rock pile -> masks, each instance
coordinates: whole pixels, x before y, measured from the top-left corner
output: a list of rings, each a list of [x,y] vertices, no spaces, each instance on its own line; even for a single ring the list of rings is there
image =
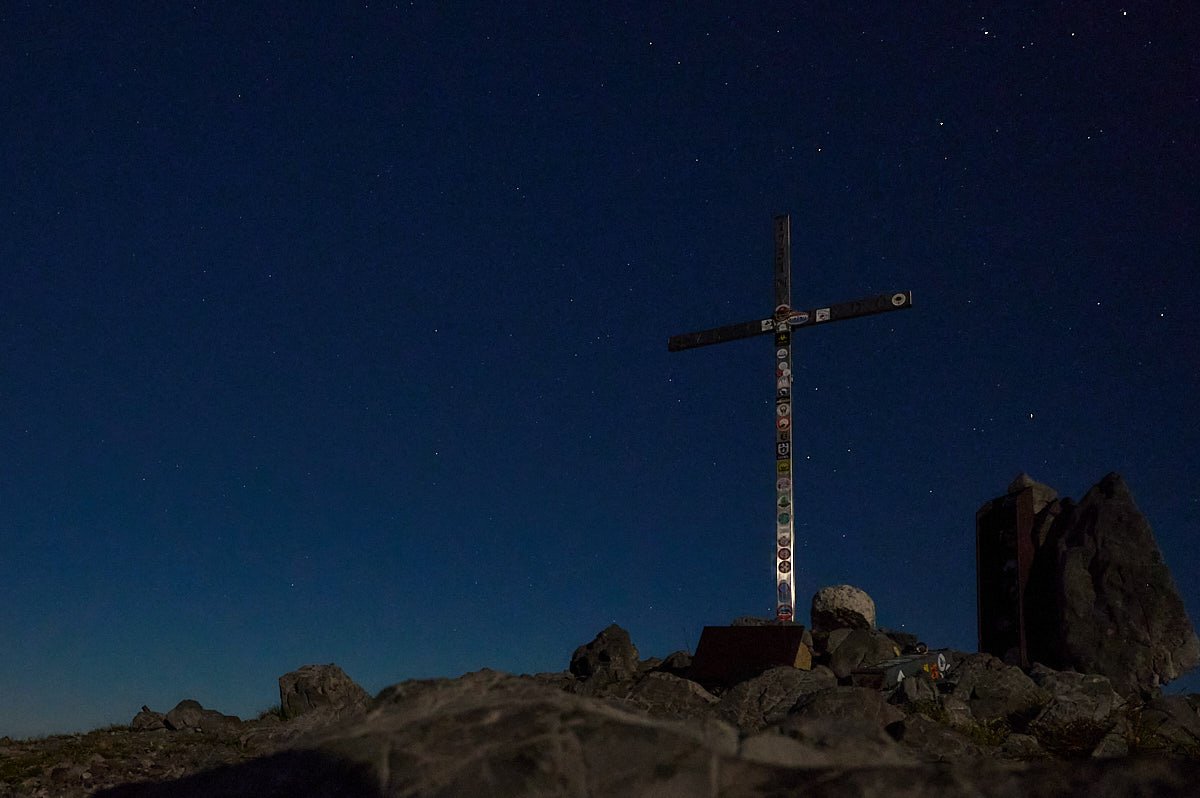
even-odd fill
[[[1044,584],[1059,585],[1060,660],[1023,669],[989,654],[931,650],[914,635],[876,629],[875,604],[865,592],[847,584],[825,589],[812,598],[812,633],[791,623],[780,637],[797,638],[808,655],[793,666],[773,667],[706,688],[688,651],[643,660],[627,631],[613,624],[574,651],[564,672],[517,676],[484,669],[455,679],[413,680],[390,686],[373,699],[336,665],[308,665],[279,678],[279,711],[245,722],[186,699],[164,714],[143,706],[128,727],[34,741],[0,740],[0,798],[97,795],[103,798],[264,798],[290,796],[705,796],[736,798],[777,795],[912,797],[920,796],[1117,795],[1193,796],[1200,779],[1200,696],[1160,696],[1153,686],[1193,663],[1192,647],[1170,597],[1142,606],[1163,612],[1167,622],[1134,615],[1118,595],[1151,602],[1130,579],[1162,578],[1161,557],[1128,549],[1140,537],[1112,531],[1140,526],[1123,482],[1107,478],[1077,506],[1042,491],[1038,504]],[[1110,645],[1108,628],[1090,629],[1099,620],[1144,632],[1129,655]],[[771,626],[773,621],[741,617],[734,626]],[[727,639],[753,639],[761,631],[739,629]],[[1081,662],[1100,663],[1097,673],[1076,666]]]

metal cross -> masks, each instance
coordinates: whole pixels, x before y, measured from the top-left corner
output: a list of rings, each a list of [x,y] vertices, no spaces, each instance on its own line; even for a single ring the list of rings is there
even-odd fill
[[[776,348],[775,463],[776,497],[775,505],[776,619],[782,621],[792,621],[795,606],[794,527],[792,452],[793,443],[791,334],[795,331],[857,317],[910,308],[912,304],[911,291],[892,292],[858,300],[804,310],[793,310],[791,304],[790,218],[787,214],[774,217],[774,265],[775,309],[772,317],[669,337],[668,344],[669,351],[679,351],[764,334],[773,334]]]

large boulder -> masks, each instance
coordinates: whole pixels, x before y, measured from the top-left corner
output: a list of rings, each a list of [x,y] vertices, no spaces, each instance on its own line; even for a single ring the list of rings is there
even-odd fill
[[[807,671],[784,666],[771,669],[752,679],[737,684],[722,695],[716,712],[719,716],[744,731],[753,732],[784,719],[799,700],[804,696],[836,685],[837,679],[827,667],[819,666]]]
[[[874,629],[876,621],[876,612],[874,600],[864,591],[854,586],[844,584],[822,588],[813,597],[811,607],[812,628],[814,632],[829,632],[839,628],[866,629]]]
[[[1115,726],[1125,702],[1113,689],[1109,679],[1100,675],[1055,671],[1038,664],[1029,673],[1035,684],[1048,692],[1051,698],[1027,729],[1047,749],[1063,756],[1075,756],[1090,754]]]
[[[949,680],[952,695],[968,705],[974,718],[983,723],[1002,721],[1017,729],[1023,729],[1050,700],[1050,695],[1035,684],[1019,667],[1006,664],[991,654],[976,654],[965,658],[956,665]]]
[[[332,719],[363,712],[370,705],[371,696],[347,675],[338,665],[332,663],[324,665],[307,665],[278,678],[282,717],[288,720],[311,713],[317,713]]]
[[[132,720],[130,724],[131,731],[157,731],[166,729],[164,714],[150,710],[148,706],[143,705],[142,709]]]
[[[621,706],[641,711],[654,718],[679,719],[698,718],[710,716],[719,700],[697,683],[665,672],[649,672],[634,682],[615,682],[595,692],[596,697],[607,698]]]
[[[627,631],[616,624],[612,624],[603,630],[590,642],[577,648],[572,655],[569,666],[570,673],[579,679],[591,681],[593,688],[609,683],[634,679],[639,674],[639,654]]]
[[[1200,663],[1200,643],[1147,521],[1141,513],[1121,475],[1112,472],[1091,489],[1077,505],[1068,499],[1050,503],[1041,514],[1053,520],[1036,555],[1025,604],[1036,609],[1029,618],[1030,658],[1057,669],[1102,674],[1123,694],[1150,692]]]
[[[863,687],[847,686],[836,686],[803,696],[797,701],[790,714],[798,717],[813,718],[855,719],[869,721],[880,729],[904,719],[904,713],[886,702],[878,690]]]
[[[892,640],[882,633],[871,629],[852,629],[832,649],[829,656],[829,665],[839,679],[846,679],[854,670],[876,664],[898,656],[901,650]],[[836,632],[830,635],[830,644],[834,641],[835,635],[841,636]]]

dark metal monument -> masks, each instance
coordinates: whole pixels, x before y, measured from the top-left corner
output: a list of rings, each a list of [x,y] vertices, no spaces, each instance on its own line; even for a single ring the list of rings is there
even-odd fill
[[[678,351],[760,335],[773,335],[775,347],[775,477],[776,493],[773,534],[776,565],[776,620],[791,621],[795,615],[794,551],[792,370],[791,337],[794,332],[828,323],[912,307],[911,291],[899,291],[848,302],[794,311],[791,301],[790,216],[778,215],[774,219],[774,312],[771,317],[669,337],[668,344],[669,351]]]

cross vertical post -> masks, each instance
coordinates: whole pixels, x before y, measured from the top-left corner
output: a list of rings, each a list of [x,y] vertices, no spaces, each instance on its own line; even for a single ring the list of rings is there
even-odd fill
[[[793,310],[791,304],[790,217],[786,214],[774,216],[774,271],[775,309],[771,317],[669,337],[668,351],[678,351],[760,335],[773,334],[775,344],[775,502],[774,547],[775,553],[776,617],[777,621],[791,621],[795,614],[795,576],[794,477],[792,453],[794,446],[793,409],[792,334],[806,328],[862,316],[910,308],[912,304],[912,291],[899,291],[806,310]]]

